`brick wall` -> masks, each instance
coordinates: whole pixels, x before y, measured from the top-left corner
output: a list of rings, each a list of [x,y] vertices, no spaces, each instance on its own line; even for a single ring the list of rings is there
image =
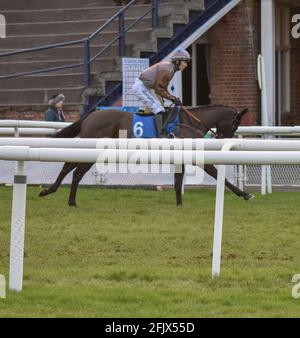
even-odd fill
[[[241,3],[231,11],[210,30],[211,52],[211,102],[224,104],[235,107],[239,109],[249,108],[249,113],[243,118],[242,125],[252,125],[259,124],[261,111],[260,94],[259,88],[257,83],[256,68],[256,62],[257,56],[260,50],[260,7],[258,1],[250,1],[248,0]]]
[[[288,125],[300,125],[300,38],[297,39],[291,38],[291,112],[285,116],[284,115],[283,124]],[[291,12],[291,16],[295,14],[300,14],[300,7],[296,7]]]
[[[24,120],[39,120],[43,121],[44,119],[44,112],[47,108],[47,107],[43,108],[42,106],[40,110],[18,110],[20,111],[11,110],[4,108],[0,111],[0,119]],[[64,113],[66,117],[66,122],[71,122],[76,121],[79,117],[79,112],[74,110],[68,111],[65,110]]]

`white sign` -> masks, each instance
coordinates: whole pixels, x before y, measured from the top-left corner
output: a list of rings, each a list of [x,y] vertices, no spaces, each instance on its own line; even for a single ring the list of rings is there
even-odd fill
[[[6,38],[6,20],[4,15],[0,14],[0,38]]]
[[[138,78],[142,71],[143,71],[149,67],[149,59],[133,58],[122,58],[123,80],[123,106],[129,106],[138,107],[142,105],[132,92],[132,87],[136,78]]]

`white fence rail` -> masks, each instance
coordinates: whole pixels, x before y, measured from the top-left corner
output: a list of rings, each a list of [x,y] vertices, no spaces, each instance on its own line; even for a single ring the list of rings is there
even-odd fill
[[[153,141],[160,149],[136,149],[126,149],[131,140],[110,140],[114,144],[119,146],[112,149],[93,149],[83,148],[79,149],[61,148],[50,148],[52,141],[41,139],[42,143],[46,141],[49,148],[32,148],[23,145],[5,146],[0,146],[0,159],[19,161],[14,181],[12,211],[9,285],[11,290],[22,291],[24,246],[26,199],[26,177],[24,169],[24,161],[50,161],[95,162],[106,163],[109,158],[112,163],[167,164],[219,164],[215,216],[212,273],[213,278],[220,275],[224,200],[225,166],[229,164],[261,164],[266,165],[273,164],[300,164],[300,141],[270,140],[190,140],[190,150],[183,150],[188,140],[168,140],[168,150],[162,150],[166,145],[166,140],[157,140]],[[221,150],[204,150],[207,144],[214,149],[218,149],[222,146]],[[152,141],[143,142],[137,139],[136,144],[144,145]],[[79,144],[96,141],[86,140],[78,140]],[[204,145],[202,150],[198,148],[199,144]],[[181,147],[180,151],[175,149]],[[65,139],[60,142],[67,142]],[[103,147],[107,145],[103,143]],[[261,149],[269,149],[267,151]]]
[[[300,166],[296,165],[291,166],[285,165],[266,166],[252,165],[240,165],[236,166],[228,166],[227,171],[227,177],[232,182],[235,180],[241,190],[246,186],[261,186],[261,190],[262,194],[272,191],[272,185],[279,186],[300,186],[299,180],[296,178],[300,176]],[[63,122],[30,121],[10,120],[0,120],[0,136],[51,136],[60,129],[70,125],[70,123]],[[82,184],[120,185],[168,185],[172,184],[172,175],[165,175],[148,177],[144,177],[140,175],[99,175],[94,168],[84,177]],[[264,138],[272,136],[295,136],[300,135],[300,126],[286,127],[267,127],[255,126],[253,127],[239,127],[236,133],[239,137],[248,136],[261,136]],[[30,182],[34,184],[46,184],[51,183],[56,173],[60,169],[60,165],[47,163],[36,165],[31,163],[27,165],[32,167],[32,171],[35,175],[29,177]],[[199,179],[203,174],[199,168],[192,174],[187,174],[185,184],[199,184]],[[0,178],[2,183],[8,183],[6,172],[10,172],[12,166],[7,162],[2,162],[2,179]],[[214,181],[206,174],[205,179],[202,184],[214,185]],[[70,147],[76,146],[77,142],[76,139],[69,139],[70,144],[73,143]],[[0,137],[1,144],[6,145],[4,140]],[[38,147],[43,147],[43,142],[39,141],[42,145],[35,145]],[[70,183],[70,179],[67,177],[65,183]],[[193,171],[189,170],[186,172],[190,173]],[[14,145],[13,142],[8,144]]]

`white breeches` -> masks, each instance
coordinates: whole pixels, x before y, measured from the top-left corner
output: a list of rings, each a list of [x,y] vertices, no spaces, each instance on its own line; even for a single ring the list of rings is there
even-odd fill
[[[154,114],[156,114],[165,110],[161,103],[154,93],[144,85],[142,81],[138,79],[136,79],[132,88],[133,92],[133,93],[141,102],[144,106],[151,109]]]

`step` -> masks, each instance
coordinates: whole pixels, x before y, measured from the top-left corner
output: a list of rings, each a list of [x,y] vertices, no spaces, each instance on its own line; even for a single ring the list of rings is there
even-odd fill
[[[85,7],[65,9],[62,8],[58,9],[51,9],[31,10],[33,9],[11,11],[3,10],[1,12],[6,18],[7,23],[21,23],[51,21],[56,20],[54,21],[59,21],[84,20],[106,19],[108,20],[115,14],[120,10],[117,6],[103,7],[97,6],[99,7],[87,8]],[[126,12],[125,17],[139,17],[145,13],[151,7],[148,5],[136,5],[129,8]]]
[[[12,91],[0,90],[0,99],[1,105],[25,104],[47,104],[50,97],[58,93],[62,92],[65,96],[67,101],[74,103],[82,103],[83,101],[82,96],[84,88],[68,88],[62,87],[64,88],[57,88],[53,89],[49,88],[45,89],[33,88],[23,89]]]
[[[25,10],[29,8],[34,10],[39,9],[46,9],[65,8],[63,9],[78,7],[76,8],[85,7],[96,7],[100,5],[103,6],[114,6],[119,9],[123,7],[116,6],[113,0],[63,0],[47,1],[47,2],[39,0],[25,0],[27,1],[21,0],[1,0],[0,7],[0,11],[9,10]],[[160,3],[182,2],[185,0],[160,0]],[[145,0],[137,0],[135,4],[142,4]]]
[[[90,34],[86,33],[78,34],[49,34],[45,35],[17,36],[11,36],[1,40],[1,48],[8,49],[32,48],[37,47],[66,42],[80,40],[85,38]],[[144,30],[137,30],[129,31],[126,35],[126,43],[130,43],[135,42],[139,40],[150,40],[152,30],[153,29],[149,28]],[[111,42],[118,34],[117,32],[113,32],[103,32],[97,36],[92,40],[92,44],[107,44]]]
[[[36,88],[45,88],[70,87],[68,88],[83,86],[84,80],[83,73],[78,72],[74,73],[62,74],[55,73],[40,74],[23,77],[6,79],[0,79],[0,89],[8,89],[15,90],[13,89]],[[99,74],[91,74],[92,83],[98,83]]]
[[[63,8],[86,7],[96,7],[100,5],[100,1],[102,6],[110,6],[114,4],[112,0],[58,0],[52,1],[30,0],[1,0],[0,5],[0,11],[7,10],[25,10],[29,8],[34,10],[37,9],[48,9]]]
[[[8,37],[15,35],[28,35],[55,34],[79,33],[85,32],[92,33],[107,22],[107,19],[101,19],[97,20],[80,20],[62,21],[38,22],[16,23],[10,24],[9,22],[6,27],[6,33]],[[148,16],[141,21],[136,24],[132,29],[151,28],[151,17]],[[117,31],[119,26],[118,20],[114,20],[105,30]],[[138,16],[133,18],[127,18],[125,22],[125,26],[126,28],[138,20]]]
[[[75,59],[73,60],[52,60],[44,61],[8,62],[0,62],[0,76],[4,76],[12,74],[27,72],[63,66],[67,66],[73,64],[78,64],[83,62],[82,59]],[[114,58],[102,58],[91,63],[92,71],[99,73],[103,71],[113,71],[120,70],[120,63]],[[61,73],[73,73],[75,68],[69,68],[58,71]],[[77,68],[82,70],[82,67]]]
[[[82,7],[61,8],[55,8],[56,4],[53,9],[33,9],[27,6],[27,9],[15,10],[0,9],[1,13],[6,17],[7,24],[18,24],[23,23],[63,21],[90,20],[108,20],[121,9],[120,7],[114,6],[109,6],[105,7],[101,6],[90,7],[86,6]],[[204,9],[203,0],[195,0],[188,2],[184,0],[169,0],[164,2],[162,0],[159,9],[159,16],[161,17],[170,15],[170,8],[172,8],[171,14],[181,13],[183,9],[192,9],[199,10]],[[135,17],[139,17],[147,12],[151,7],[150,5],[140,4],[129,7],[124,13],[125,18]]]
[[[185,2],[184,3],[178,2],[180,1],[170,4],[166,4],[168,3],[161,4],[159,12],[159,17],[164,17],[166,16],[187,13],[187,15],[190,10],[195,10],[195,11],[204,9],[204,1],[202,0],[193,0],[195,1]],[[172,7],[172,11],[170,13],[170,6]]]
[[[83,59],[83,46],[77,45],[72,46],[63,47],[34,52],[18,54],[18,55],[4,57],[0,57],[0,62],[30,61],[45,60],[49,60],[62,59],[66,60],[77,59]],[[114,57],[118,55],[119,51],[119,46],[116,44],[114,44],[101,55],[101,57]],[[106,45],[94,45],[94,43],[90,49],[90,54],[92,58],[95,55],[106,47]],[[126,51],[127,55],[131,55],[132,45],[126,46]],[[9,49],[1,49],[0,53],[6,53],[12,51]]]

